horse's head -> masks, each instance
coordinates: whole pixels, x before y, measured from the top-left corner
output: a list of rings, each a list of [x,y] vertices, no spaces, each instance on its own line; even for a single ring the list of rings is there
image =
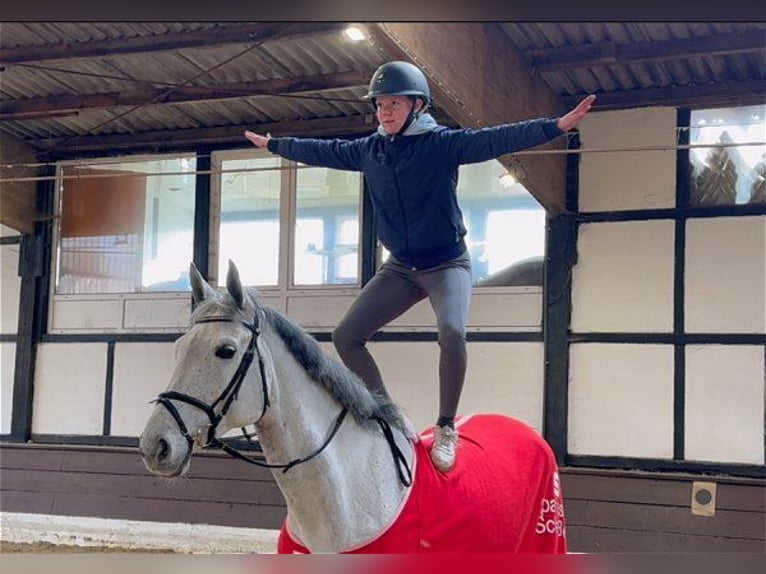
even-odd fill
[[[192,263],[190,270],[193,300],[195,305],[190,328],[176,343],[175,367],[168,387],[156,400],[156,406],[143,431],[139,443],[141,455],[148,470],[161,476],[176,476],[184,474],[188,468],[193,448],[215,444],[218,438],[232,428],[240,428],[256,422],[265,411],[268,403],[271,361],[267,347],[259,340],[261,313],[254,297],[243,289],[236,266],[230,261],[225,292],[220,292],[205,281]]]

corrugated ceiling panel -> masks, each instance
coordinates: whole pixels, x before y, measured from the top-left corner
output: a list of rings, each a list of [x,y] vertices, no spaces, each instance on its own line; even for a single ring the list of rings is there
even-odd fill
[[[594,65],[588,68],[575,67],[554,71],[546,71],[541,74],[559,95],[572,95],[596,92],[607,92],[671,86],[702,85],[724,78],[733,81],[764,76],[764,58],[753,54],[738,54],[734,56],[712,56],[649,62],[634,62],[617,65]],[[762,23],[673,23],[524,23],[504,24],[503,28],[520,51],[610,42],[622,45],[627,44],[732,34],[754,29],[764,30],[764,42],[766,47],[766,32]]]
[[[256,46],[243,43],[174,50],[38,62],[36,67],[9,64],[0,75],[0,101],[50,96],[167,89],[191,83],[200,86],[322,74],[356,70],[369,73],[389,58],[368,41],[352,44],[340,31],[331,31],[298,38],[269,41]],[[363,87],[289,97],[249,97],[245,90],[241,98],[142,106],[120,118],[130,108],[86,109],[72,117],[48,117],[0,121],[0,129],[21,139],[52,138],[84,133],[107,134],[232,125],[365,114],[370,112],[369,104],[359,101],[367,90]],[[648,88],[695,85],[727,81],[751,81],[766,78],[766,60],[763,53],[744,53],[735,55],[698,57],[582,67],[573,66],[540,74],[561,97],[589,93],[626,92]],[[521,52],[605,42],[628,44],[734,34],[754,29],[763,31],[766,44],[766,24],[738,22],[704,23],[522,22],[500,24]],[[0,47],[59,45],[66,43],[124,39],[234,26],[238,23],[190,22],[91,23],[87,22],[0,23]]]
[[[85,22],[69,23],[51,22],[15,23],[11,24],[0,23],[0,46],[4,47],[23,46],[40,46],[44,45],[106,40],[159,35],[170,33],[202,30],[220,27],[220,23],[206,22],[201,23],[189,22],[178,22],[164,23],[160,22],[138,23],[93,23]]]

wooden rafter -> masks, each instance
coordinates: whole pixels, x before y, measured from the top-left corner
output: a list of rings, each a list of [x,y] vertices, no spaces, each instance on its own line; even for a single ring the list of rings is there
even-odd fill
[[[357,114],[359,115],[333,118],[303,119],[274,122],[266,122],[209,128],[194,128],[96,136],[83,136],[75,138],[45,138],[29,140],[28,144],[36,149],[41,157],[51,152],[65,156],[68,152],[119,151],[146,149],[169,149],[221,144],[241,144],[243,148],[251,145],[243,136],[244,130],[250,130],[260,133],[269,133],[274,136],[315,137],[351,136],[368,134],[375,130],[377,123],[372,114]],[[439,110],[433,114],[441,124],[453,127],[457,125],[453,119]]]
[[[620,91],[603,93],[598,94],[597,100],[594,109],[602,110],[611,110],[650,106],[692,106],[701,107],[763,104],[766,100],[766,82],[762,80],[750,80],[741,82],[730,81],[703,85],[673,86]],[[567,98],[568,103],[573,106],[583,95],[578,95]]]
[[[588,67],[608,65],[621,65],[635,63],[701,57],[721,56],[730,54],[759,53],[766,55],[766,32],[762,30],[750,30],[744,32],[718,36],[624,44],[605,42],[540,49],[525,50],[524,54],[538,73],[553,72],[578,67]]]
[[[260,133],[270,133],[274,136],[288,136],[347,135],[373,132],[375,128],[373,116],[368,113],[354,116],[316,119],[303,119],[207,128],[198,128],[155,131],[130,134],[87,136],[75,138],[46,138],[27,142],[41,152],[51,151],[64,152],[75,150],[84,152],[102,150],[123,150],[150,147],[165,148],[192,145],[239,143],[245,148],[250,145],[243,135],[244,131],[249,129]]]
[[[33,117],[43,117],[47,114],[55,115],[78,110],[126,106],[138,106],[151,104],[222,100],[259,96],[270,96],[316,92],[362,86],[366,86],[372,71],[356,71],[310,76],[282,78],[206,86],[182,86],[150,90],[140,90],[78,95],[65,95],[15,100],[7,100],[0,102],[0,120],[12,120]]]
[[[241,144],[242,148],[250,145],[243,135],[244,130],[251,130],[260,133],[269,133],[274,136],[315,137],[351,136],[368,134],[376,129],[376,121],[372,114],[359,114],[353,116],[313,119],[301,119],[273,122],[267,122],[218,127],[152,131],[128,134],[85,136],[74,138],[45,138],[29,140],[27,143],[36,149],[41,157],[52,152],[63,155],[69,152],[88,152],[108,150],[120,151],[152,149],[174,149],[220,144]],[[439,110],[434,112],[436,119],[444,125],[453,127],[457,125],[454,120]]]
[[[134,37],[130,38],[80,42],[74,42],[36,46],[24,46],[0,48],[0,66],[27,64],[51,60],[100,57],[124,54],[174,50],[198,47],[207,47],[232,43],[264,43],[270,41],[292,39],[341,30],[343,25],[337,22],[297,23],[279,23],[276,22],[222,26],[206,30],[171,33],[160,35]]]

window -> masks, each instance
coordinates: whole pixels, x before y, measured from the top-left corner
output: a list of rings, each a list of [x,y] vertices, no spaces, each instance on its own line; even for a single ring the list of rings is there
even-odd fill
[[[192,258],[194,207],[194,193],[196,162],[195,157],[166,157],[140,160],[109,160],[91,163],[61,164],[59,168],[59,213],[56,294],[130,293],[160,291],[189,291],[188,266]]]
[[[763,142],[766,131],[766,105],[691,111],[690,140],[691,147],[690,160],[691,166],[689,188],[691,206],[702,206],[747,204],[766,204],[766,146]]]
[[[294,264],[294,282],[295,286],[329,284],[359,284],[359,208],[361,184],[360,173],[315,168],[299,169],[297,175]]]
[[[218,284],[224,283],[229,258],[236,263],[244,284],[278,288],[332,285],[358,285],[360,281],[359,253],[361,180],[359,173],[304,166],[258,151],[213,153],[214,172],[220,171],[217,181],[219,193],[214,194],[211,264],[216,265]]]
[[[495,159],[486,162],[461,166],[459,174],[458,197],[468,232],[466,239],[472,260],[474,284],[479,286],[542,285],[542,270],[545,245],[545,211],[524,187],[513,179],[502,164]]]
[[[485,162],[460,166],[457,194],[467,232],[465,239],[471,256],[474,286],[517,286],[542,285],[545,244],[545,211],[529,192],[509,174],[506,168],[497,159]],[[390,255],[387,249],[377,242],[378,261],[382,264]]]
[[[280,237],[280,218],[282,175],[281,160],[274,156],[264,157],[248,157],[240,159],[223,159],[220,164],[220,210],[218,271],[217,276],[220,284],[224,283],[229,259],[236,263],[243,285],[277,286],[279,277]]]

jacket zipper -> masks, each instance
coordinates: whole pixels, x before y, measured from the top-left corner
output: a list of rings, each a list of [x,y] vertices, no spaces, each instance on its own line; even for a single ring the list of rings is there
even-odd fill
[[[404,250],[406,254],[409,254],[409,229],[406,212],[404,208],[404,205],[400,188],[398,174],[396,166],[396,162],[392,162],[394,166],[393,171],[396,193],[397,202],[402,216],[403,226]],[[395,155],[398,155],[398,151],[392,147]],[[412,270],[416,270],[416,268],[411,266]],[[391,139],[393,143],[393,138],[391,138]]]

